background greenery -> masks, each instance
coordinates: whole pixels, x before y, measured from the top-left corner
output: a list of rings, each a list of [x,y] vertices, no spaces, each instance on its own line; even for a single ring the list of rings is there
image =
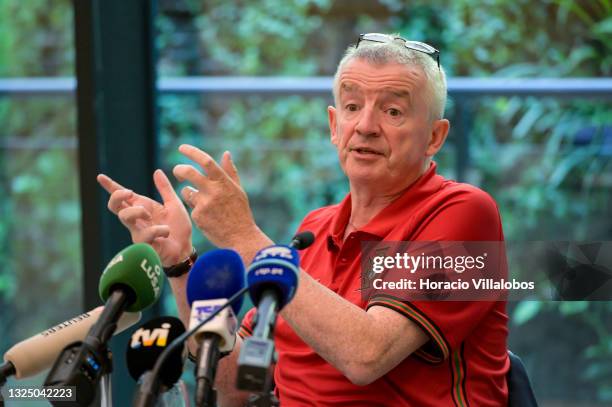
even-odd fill
[[[412,39],[426,41],[439,47],[448,76],[494,77],[604,77],[612,74],[612,2],[604,0],[582,1],[485,0],[481,1],[311,0],[282,1],[158,0],[159,76],[226,75],[305,76],[332,75],[344,48],[363,31],[393,31]],[[451,100],[447,112],[453,123],[457,105],[470,111],[468,181],[487,189],[500,206],[507,240],[609,240],[612,235],[611,211],[612,167],[612,106],[610,100],[518,97],[479,97]],[[0,349],[71,315],[80,305],[80,214],[76,174],[75,107],[72,97],[16,97],[4,96],[0,98],[0,192],[7,198],[0,200],[0,327]],[[175,148],[186,141],[201,146],[217,157],[226,149],[232,150],[260,226],[275,240],[286,241],[307,211],[339,200],[346,192],[346,183],[329,142],[325,109],[332,97],[305,97],[166,95],[160,96],[162,168],[169,169],[181,160]],[[524,358],[540,401],[612,403],[612,304],[608,302],[545,303],[532,301],[509,305],[511,324],[510,347]],[[72,76],[74,59],[70,1],[4,0],[0,2],[0,77],[31,76]],[[438,159],[442,174],[454,178],[456,129],[452,129],[448,146]],[[199,247],[208,246],[199,238]]]
[[[81,270],[80,233],[80,208],[77,185],[75,106],[72,97],[16,97],[0,94],[0,195],[0,268],[0,349],[5,350],[19,338],[28,336],[70,315],[70,310],[81,309],[79,290]],[[35,77],[72,76],[74,60],[71,5],[69,1],[57,1],[52,8],[44,0],[26,2],[0,1],[0,77]]]

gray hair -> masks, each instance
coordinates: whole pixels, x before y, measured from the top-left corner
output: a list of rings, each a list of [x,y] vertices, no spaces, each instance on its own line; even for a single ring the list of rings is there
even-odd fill
[[[362,41],[358,48],[354,45],[349,46],[338,66],[333,81],[333,91],[335,103],[338,104],[339,88],[339,78],[345,66],[354,59],[362,59],[371,64],[380,65],[395,63],[402,65],[421,68],[427,78],[426,91],[426,97],[430,110],[430,120],[443,119],[447,96],[446,76],[442,67],[438,68],[437,62],[426,53],[406,48],[401,41],[392,41],[385,43]]]

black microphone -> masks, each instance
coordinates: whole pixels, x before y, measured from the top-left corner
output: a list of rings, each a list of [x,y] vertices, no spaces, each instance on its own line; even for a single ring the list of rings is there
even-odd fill
[[[126,362],[128,370],[132,378],[137,381],[147,372],[152,370],[157,360],[161,354],[168,346],[172,342],[186,331],[184,325],[178,318],[166,316],[153,319],[142,325],[132,334],[131,339],[127,346],[126,353]],[[172,388],[176,382],[180,379],[182,373],[184,362],[184,345],[173,351],[169,357],[164,368],[160,373],[160,380],[165,390]]]
[[[140,243],[129,246],[117,254],[106,267],[100,279],[99,288],[100,295],[106,303],[102,312],[96,323],[91,328],[82,342],[75,342],[67,346],[56,360],[43,385],[49,387],[63,387],[72,386],[76,387],[76,405],[90,405],[95,398],[99,381],[104,374],[110,373],[112,368],[110,354],[107,344],[117,327],[117,321],[125,311],[136,312],[144,309],[156,302],[160,295],[163,279],[161,261],[151,245]],[[63,402],[50,401],[57,406]]]
[[[294,248],[298,250],[303,250],[311,246],[315,239],[314,234],[310,231],[304,231],[297,234],[293,237],[289,246]]]

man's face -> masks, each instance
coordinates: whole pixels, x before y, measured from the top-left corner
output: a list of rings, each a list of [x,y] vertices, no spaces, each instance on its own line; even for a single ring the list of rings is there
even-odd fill
[[[337,149],[341,166],[353,186],[363,186],[387,193],[399,192],[407,187],[423,173],[428,159],[437,152],[443,143],[448,131],[448,120],[429,121],[430,114],[426,99],[426,77],[422,70],[397,64],[373,65],[358,58],[346,64],[340,76],[337,106],[328,108],[331,140]]]

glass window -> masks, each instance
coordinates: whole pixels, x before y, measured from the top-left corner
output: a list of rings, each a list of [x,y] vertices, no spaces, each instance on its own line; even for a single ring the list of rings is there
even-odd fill
[[[79,201],[75,104],[71,89],[72,81],[61,78],[73,76],[74,56],[71,1],[24,2],[9,0],[0,2],[0,195],[0,256],[0,350],[3,352],[16,343],[75,315],[81,310],[81,213]],[[20,381],[19,385],[35,384],[40,385],[44,379],[44,374],[26,382]],[[41,90],[48,86],[60,89],[48,95]]]

